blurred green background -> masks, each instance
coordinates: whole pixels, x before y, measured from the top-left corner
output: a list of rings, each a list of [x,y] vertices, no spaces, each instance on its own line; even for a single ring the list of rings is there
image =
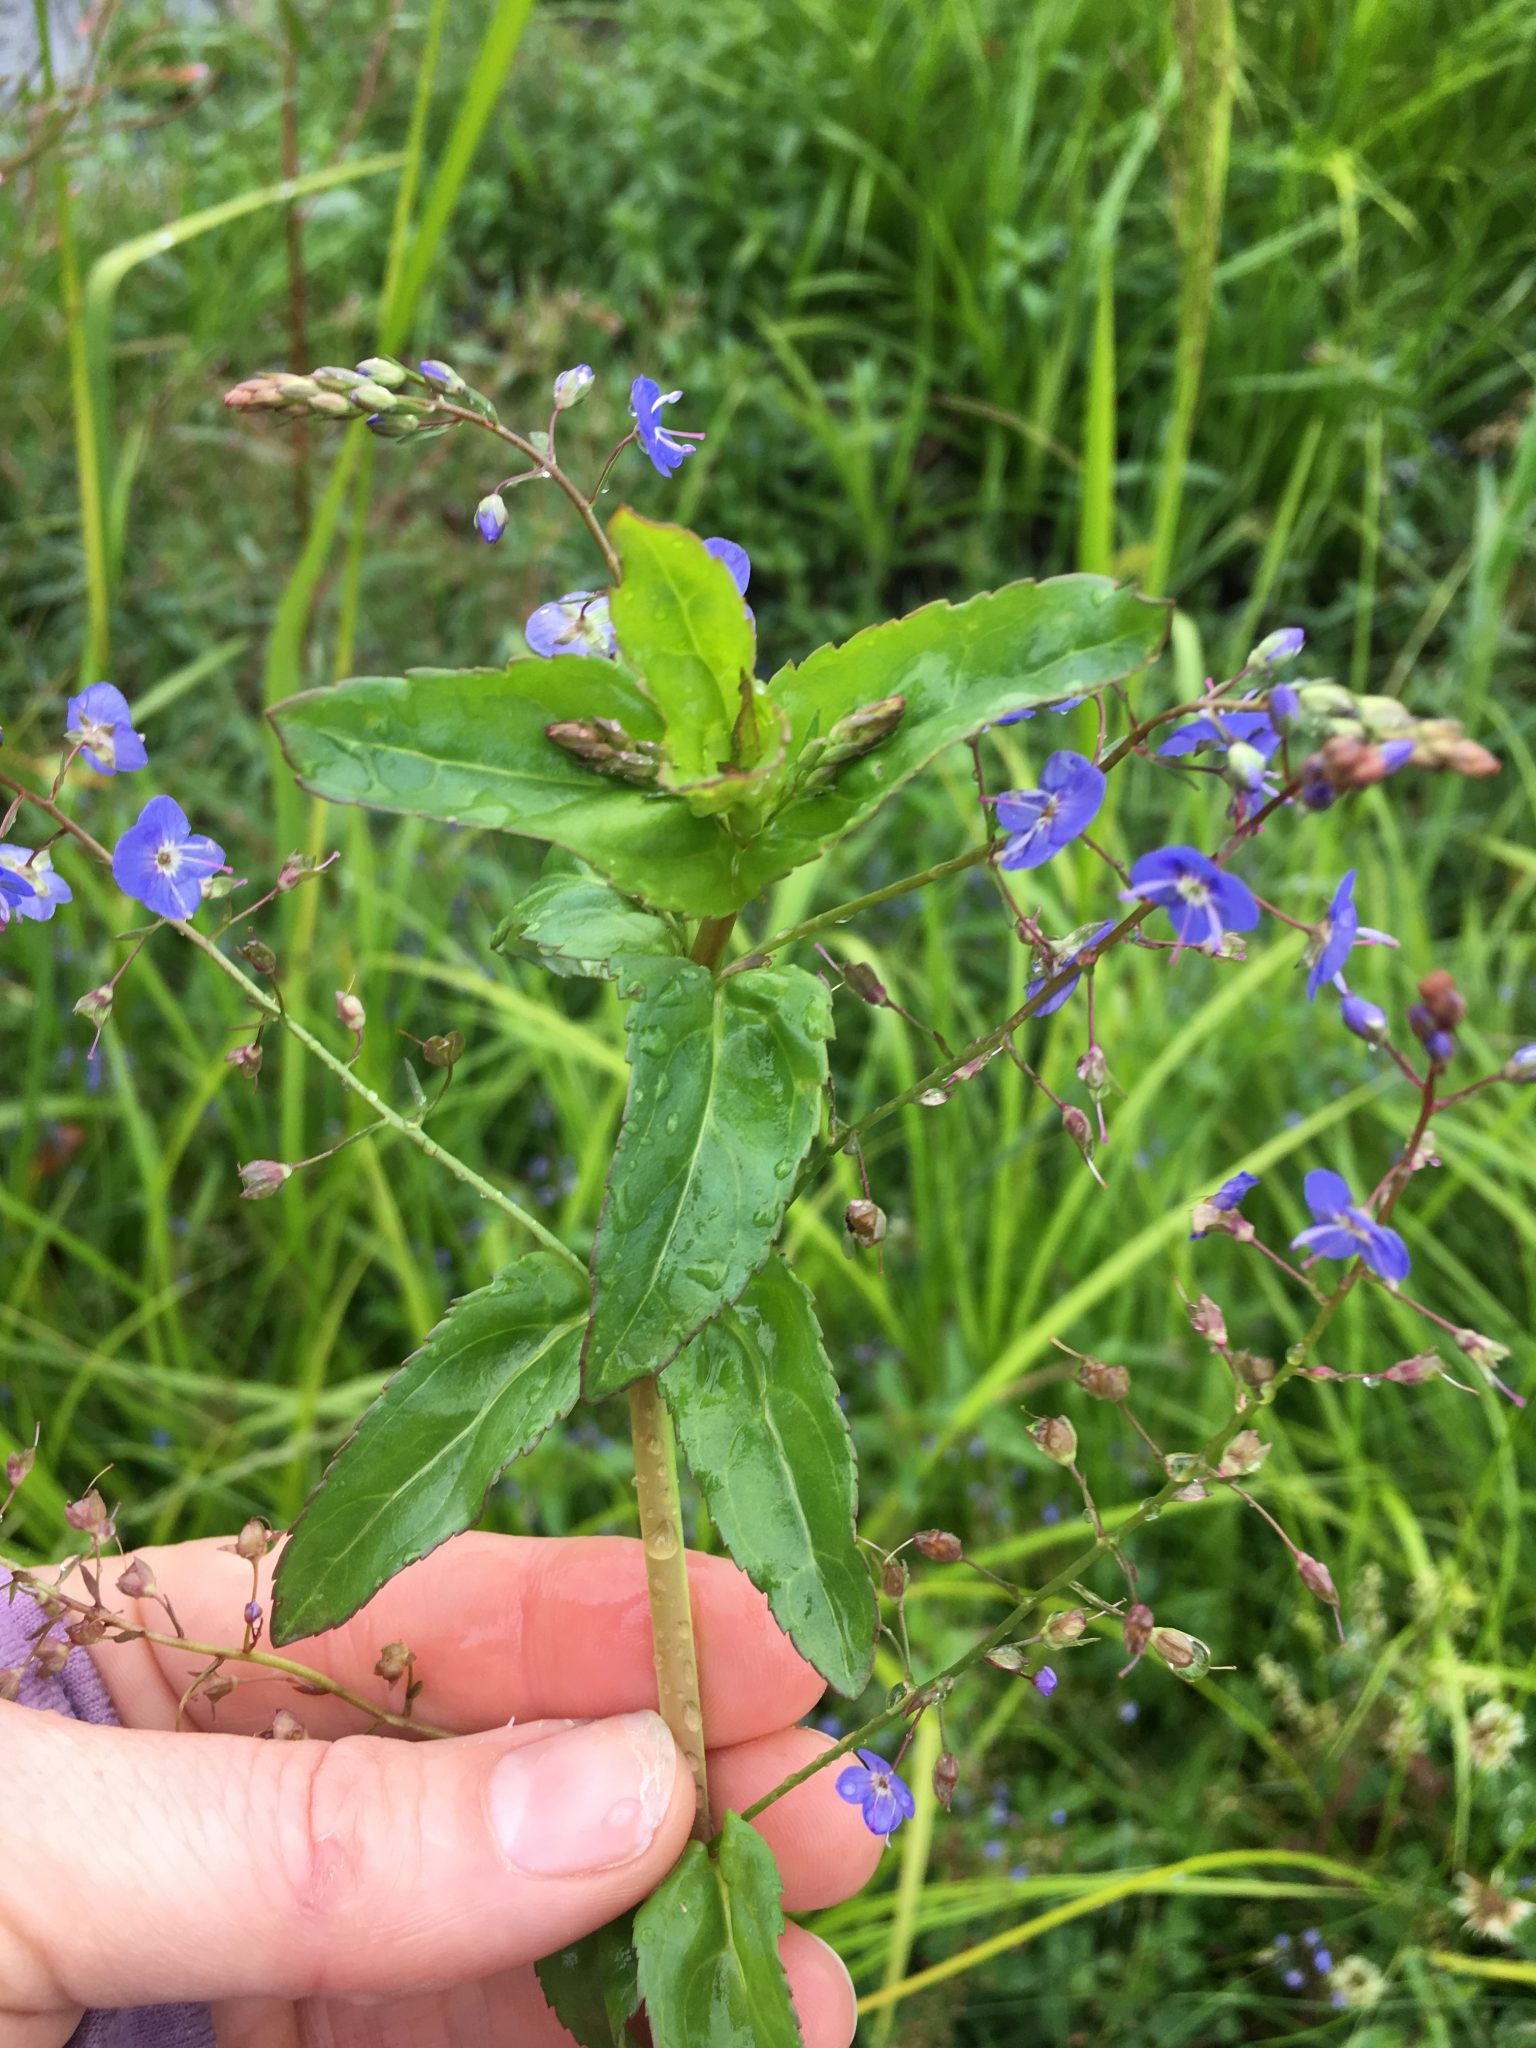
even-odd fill
[[[354,983],[370,1014],[363,1075],[406,1105],[401,1033],[463,1028],[470,1047],[433,1129],[584,1246],[625,1087],[618,1008],[607,988],[550,983],[487,948],[536,859],[525,845],[316,810],[286,785],[260,715],[265,701],[339,674],[504,660],[532,604],[593,579],[584,543],[534,489],[493,553],[468,522],[495,469],[455,436],[416,452],[230,417],[220,391],[253,369],[354,361],[381,345],[449,357],[520,425],[541,426],[554,371],[586,359],[600,384],[562,433],[570,466],[596,473],[641,369],[687,392],[678,419],[709,437],[672,486],[627,456],[611,497],[743,542],[768,663],[930,598],[1078,567],[1114,569],[1178,600],[1173,654],[1135,689],[1149,707],[1234,666],[1261,630],[1305,624],[1305,668],[1461,718],[1505,759],[1496,782],[1393,786],[1269,835],[1249,866],[1270,901],[1312,919],[1353,864],[1364,917],[1403,943],[1359,958],[1358,986],[1397,1013],[1430,965],[1452,968],[1472,1005],[1461,1065],[1469,1079],[1536,1034],[1532,519],[1536,493],[1536,19],[1525,0],[1301,0],[1282,6],[1064,0],[642,0],[606,7],[126,2],[50,11],[51,76],[26,9],[0,24],[1,720],[10,770],[51,775],[67,694],[106,675],[127,692],[151,747],[152,777],[76,789],[77,815],[107,841],[165,786],[255,881],[297,846],[343,854],[337,870],[261,915],[291,1005],[329,1032],[333,990]],[[1145,1599],[1231,1666],[1191,1689],[1101,1643],[1062,1658],[1055,1701],[991,1673],[951,1703],[963,1787],[950,1820],[922,1808],[867,1897],[819,1918],[870,1995],[948,1969],[870,2009],[870,2044],[1535,2041],[1536,1920],[1500,1949],[1456,1918],[1454,1875],[1536,1876],[1536,1794],[1523,1756],[1489,1769],[1473,1718],[1490,1698],[1524,1709],[1533,1678],[1530,1424],[1491,1397],[1354,1384],[1289,1389],[1262,1496],[1341,1586],[1349,1640],[1339,1648],[1272,1533],[1228,1498],[1170,1512],[1136,1543]],[[129,1543],[293,1516],[351,1419],[447,1304],[517,1250],[506,1224],[404,1147],[355,1146],[259,1208],[236,1203],[237,1161],[312,1153],[347,1130],[350,1104],[274,1042],[257,1092],[225,1066],[240,1008],[165,935],[133,965],[94,1070],[73,1002],[121,959],[122,899],[64,853],[75,910],[6,933],[0,969],[0,1437],[43,1444],[6,1541],[40,1555],[61,1545],[61,1505],[107,1463]],[[1187,1243],[1187,1206],[1241,1163],[1266,1172],[1250,1211],[1272,1241],[1299,1228],[1301,1173],[1322,1163],[1374,1185],[1410,1121],[1391,1073],[1298,992],[1299,935],[1267,926],[1246,969],[1132,953],[1099,977],[1099,1034],[1119,1082],[1102,1194],[1012,1067],[880,1126],[868,1170],[893,1223],[882,1273],[840,1254],[852,1165],[793,1211],[787,1243],[818,1297],[859,1440],[869,1533],[952,1526],[994,1567],[1028,1582],[1073,1554],[1081,1506],[1027,1442],[1020,1403],[1072,1412],[1101,1504],[1131,1503],[1148,1482],[1133,1438],[1067,1387],[1052,1335],[1130,1366],[1138,1412],[1168,1448],[1192,1447],[1222,1415],[1221,1377],[1185,1324],[1177,1285],[1220,1298],[1237,1342],[1277,1357],[1300,1331],[1298,1302],[1229,1242]],[[1536,1258],[1532,1092],[1498,1089],[1434,1130],[1441,1160],[1399,1211],[1423,1297],[1500,1342],[1528,1388]],[[863,920],[828,950],[873,962],[911,1011],[959,1041],[997,1019],[1028,971],[986,884],[973,876]],[[974,842],[974,796],[963,751],[828,864],[786,880],[750,927],[765,932]],[[495,1526],[555,1533],[633,1526],[622,1417],[598,1409],[511,1473],[488,1510]],[[844,1114],[903,1087],[929,1064],[921,1037],[841,997],[836,1069]],[[1147,767],[1122,784],[1105,832],[1117,854],[1212,833],[1214,798]],[[919,1669],[942,1662],[1000,1610],[983,1579],[925,1566],[908,1605]],[[1341,1372],[1380,1369],[1433,1334],[1376,1294],[1352,1301],[1325,1354]],[[1033,878],[1048,930],[1103,913],[1102,871],[1076,849]],[[1093,732],[1088,711],[999,736],[998,780]],[[1071,1093],[1083,1019],[1072,1005],[1030,1037],[1046,1079]]]

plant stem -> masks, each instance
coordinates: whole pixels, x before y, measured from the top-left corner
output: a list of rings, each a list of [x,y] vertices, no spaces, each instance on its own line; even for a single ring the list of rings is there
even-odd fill
[[[551,456],[541,452],[533,442],[500,422],[440,397],[436,411],[463,423],[477,426],[514,447],[555,483],[569,499],[602,554],[614,584],[621,580],[622,570],[620,560],[590,502],[577,484],[556,464]]]
[[[678,1480],[675,1439],[657,1378],[649,1375],[631,1384],[629,1395],[639,1521],[645,1559],[660,1713],[686,1758],[696,1789],[695,1839],[707,1840],[711,1834],[701,1704]]]
[[[865,894],[777,933],[753,948],[754,953],[769,955],[829,928],[848,921],[858,914],[957,873],[963,872],[987,861],[991,846],[981,845],[914,875]]]

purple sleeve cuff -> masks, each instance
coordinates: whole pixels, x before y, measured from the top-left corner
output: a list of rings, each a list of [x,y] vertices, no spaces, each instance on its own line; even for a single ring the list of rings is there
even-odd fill
[[[209,2010],[200,2006],[163,2006],[88,2013],[71,2039],[70,2048],[215,2048],[215,2037]],[[43,1679],[30,1666],[22,1680],[17,1704],[97,1726],[117,1725],[110,1699],[88,1653],[78,1649],[71,1653],[60,1676]],[[0,1670],[27,1663],[33,1646],[46,1629],[45,1617],[27,1595],[11,1591],[11,1574],[0,1566]]]

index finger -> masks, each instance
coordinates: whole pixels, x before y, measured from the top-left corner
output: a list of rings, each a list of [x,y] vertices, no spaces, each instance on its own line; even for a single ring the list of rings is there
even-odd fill
[[[400,1710],[404,1686],[389,1687],[373,1673],[384,1645],[403,1642],[416,1654],[413,1675],[422,1685],[413,1710],[426,1722],[464,1734],[528,1719],[605,1717],[658,1704],[643,1551],[638,1540],[618,1537],[526,1538],[472,1532],[455,1539],[397,1576],[357,1615],[334,1631],[290,1645],[281,1653],[384,1705]],[[825,1684],[778,1628],[763,1597],[729,1559],[690,1553],[688,1561],[706,1737],[712,1748],[749,1741],[799,1720],[818,1701]],[[252,1569],[213,1539],[142,1552],[189,1640],[219,1645],[240,1643]],[[175,1723],[177,1702],[209,1658],[143,1642],[98,1645],[93,1653],[118,1713],[126,1725],[168,1727]],[[294,1698],[292,1683],[279,1675],[231,1663],[240,1684],[217,1708],[216,1726],[230,1732],[260,1732],[285,1705],[318,1737],[338,1736],[363,1726],[358,1712],[329,1697]],[[151,1601],[129,1602],[136,1624],[167,1633],[166,1614]],[[275,1554],[263,1564],[260,1597],[268,1613]],[[208,1708],[194,1703],[189,1714],[197,1726],[213,1725]]]

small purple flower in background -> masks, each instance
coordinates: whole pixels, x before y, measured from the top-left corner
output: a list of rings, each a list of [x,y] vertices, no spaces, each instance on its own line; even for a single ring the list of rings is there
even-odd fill
[[[636,422],[636,435],[645,453],[659,473],[666,477],[672,475],[694,451],[691,443],[703,436],[670,431],[661,424],[661,408],[679,400],[683,395],[680,389],[663,395],[656,380],[641,375],[632,382],[629,407]]]
[[[1059,1681],[1052,1667],[1044,1666],[1033,1676],[1031,1681],[1038,1693],[1044,1698],[1048,1698],[1056,1691]]]
[[[1237,743],[1250,747],[1267,762],[1279,747],[1281,736],[1265,711],[1231,711],[1215,717],[1200,716],[1174,728],[1158,747],[1158,756],[1172,758],[1195,755],[1206,748],[1226,749]]]
[[[1395,773],[1412,758],[1417,743],[1408,737],[1382,741],[1379,750],[1388,774]]]
[[[1084,697],[1076,696],[1054,705],[1029,707],[1005,714],[992,722],[998,725],[1010,725],[1017,722],[1032,720],[1041,710],[1050,710],[1058,714],[1063,714],[1075,708],[1085,701]]]
[[[539,606],[527,619],[523,632],[531,653],[544,658],[575,654],[616,658],[617,643],[611,621],[609,596],[606,592],[576,591]]]
[[[48,921],[60,905],[72,901],[72,890],[64,880],[54,872],[50,853],[13,844],[0,845],[0,927],[14,907],[14,915],[36,921]]]
[[[1302,628],[1293,626],[1276,630],[1264,638],[1249,654],[1247,666],[1277,664],[1293,658],[1301,651],[1305,643],[1305,634]]]
[[[112,861],[114,878],[123,892],[163,918],[190,919],[202,900],[202,883],[225,866],[224,850],[208,837],[192,833],[185,814],[172,798],[163,795],[150,799],[133,827],[117,842]]]
[[[860,1806],[865,1826],[876,1836],[888,1839],[904,1819],[911,1818],[915,1811],[913,1795],[894,1769],[874,1752],[862,1749],[857,1752],[860,1762],[843,1770],[836,1780],[836,1792],[846,1802]]]
[[[1313,1001],[1321,987],[1339,973],[1356,941],[1359,928],[1359,916],[1352,897],[1357,871],[1352,869],[1343,876],[1335,891],[1327,915],[1316,929],[1311,945],[1313,950],[1307,980],[1308,1001]]]
[[[1389,1035],[1389,1021],[1386,1014],[1379,1006],[1352,992],[1345,992],[1340,1005],[1340,1016],[1347,1030],[1373,1046],[1379,1047],[1385,1043]]]
[[[1292,1249],[1303,1249],[1316,1258],[1349,1259],[1358,1255],[1367,1267],[1390,1286],[1397,1287],[1410,1271],[1410,1257],[1403,1239],[1397,1232],[1374,1220],[1365,1209],[1355,1204],[1350,1188],[1341,1175],[1325,1169],[1309,1171],[1304,1182],[1305,1200],[1316,1222],[1292,1239]]]
[[[69,701],[65,735],[82,750],[88,762],[101,774],[135,771],[148,763],[142,737],[132,729],[130,709],[124,696],[111,683],[94,683]]]
[[[1143,855],[1135,864],[1122,900],[1147,900],[1165,909],[1180,944],[1213,951],[1219,948],[1226,932],[1251,930],[1259,923],[1259,906],[1246,885],[1192,847],[1174,846]]]
[[[1073,935],[1077,942],[1053,953],[1051,964],[1031,978],[1026,990],[1026,1000],[1033,1000],[1052,978],[1066,969],[1075,966],[1084,953],[1100,942],[1114,927],[1115,920],[1107,919],[1089,930],[1086,936]],[[1074,992],[1081,978],[1080,974],[1075,974],[1036,1008],[1033,1014],[1036,1018],[1050,1015],[1062,1007]]]
[[[750,561],[745,549],[736,542],[717,536],[705,539],[703,544],[707,552],[724,565],[741,595],[745,596],[750,579]]]
[[[1050,754],[1042,770],[1039,790],[1007,792],[996,799],[996,817],[1009,837],[998,865],[1010,871],[1039,867],[1089,827],[1101,807],[1106,786],[1104,773],[1085,757],[1067,750]]]

